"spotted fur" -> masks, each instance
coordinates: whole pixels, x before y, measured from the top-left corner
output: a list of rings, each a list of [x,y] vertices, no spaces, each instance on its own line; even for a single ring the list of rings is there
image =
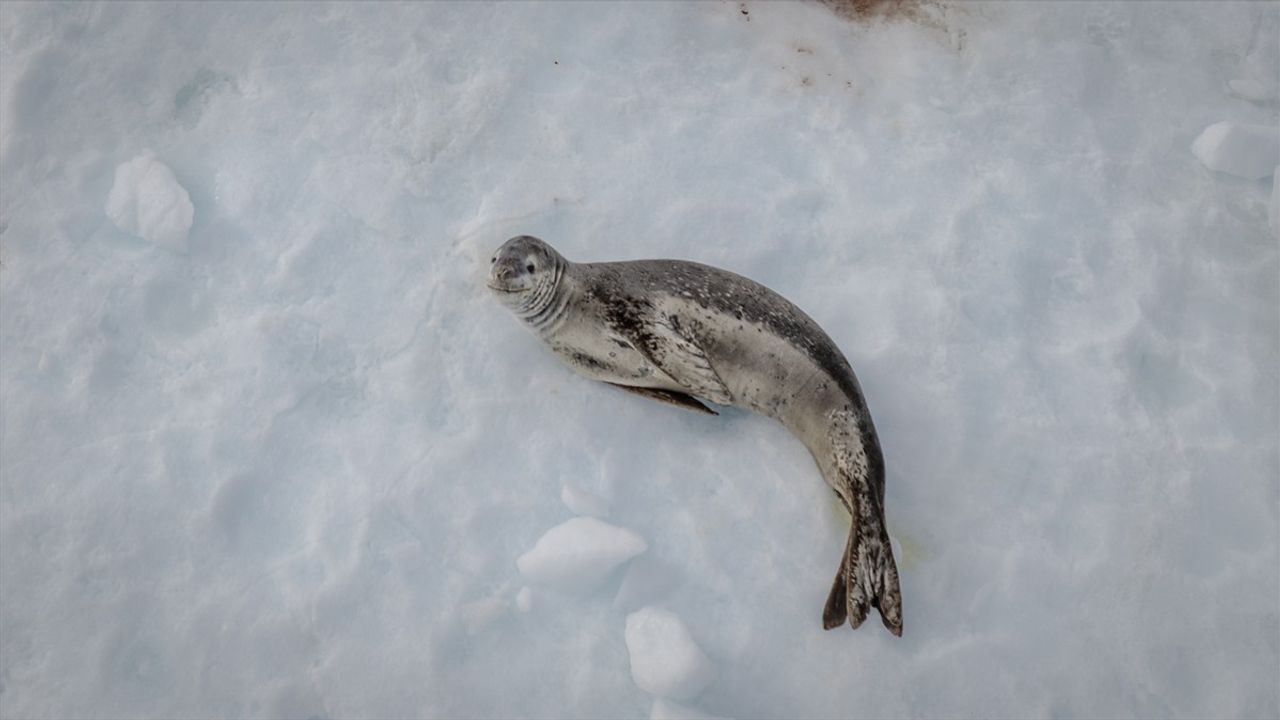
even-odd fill
[[[898,576],[884,518],[884,461],[867,406],[852,368],[828,335],[799,308],[764,286],[731,272],[692,262],[659,260],[580,264],[568,262],[547,244],[528,235],[510,239],[495,255],[489,286],[555,354],[581,375],[633,389],[650,397],[696,409],[698,401],[739,406],[778,419],[806,445],[854,521],[823,615],[824,627],[859,626],[874,606],[891,633],[902,634],[902,616]]]

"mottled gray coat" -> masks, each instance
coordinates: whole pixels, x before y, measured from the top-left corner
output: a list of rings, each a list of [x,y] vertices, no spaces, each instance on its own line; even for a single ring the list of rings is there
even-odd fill
[[[528,235],[509,239],[493,256],[489,288],[576,372],[660,400],[711,413],[700,401],[745,408],[777,419],[808,447],[823,475],[853,517],[853,527],[822,618],[827,629],[849,622],[856,629],[873,606],[878,608],[885,626],[900,636],[902,621],[898,576],[884,521],[884,461],[870,414],[851,366],[825,332],[799,308],[764,286],[734,273],[693,262],[660,260],[581,264],[568,262],[547,244]]]

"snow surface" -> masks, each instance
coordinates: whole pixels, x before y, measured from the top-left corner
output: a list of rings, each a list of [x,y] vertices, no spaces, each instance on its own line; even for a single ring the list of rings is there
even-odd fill
[[[589,592],[599,587],[619,565],[644,552],[648,546],[644,539],[630,530],[618,527],[592,517],[577,517],[551,528],[539,538],[531,549],[517,558],[516,564],[522,575],[532,582],[566,592]]]
[[[613,600],[613,607],[626,613],[661,600],[680,582],[679,571],[668,563],[647,554],[630,561]]]
[[[523,586],[517,593],[515,599],[516,608],[522,613],[528,613],[532,608],[532,590],[527,586]]]
[[[1275,3],[1006,3],[953,5],[913,19],[857,25],[816,4],[746,2],[599,4],[24,3],[0,2],[0,717],[647,717],[654,699],[632,681],[624,630],[631,603],[660,604],[680,616],[718,671],[692,708],[723,717],[1275,717],[1280,714],[1279,265],[1267,214],[1274,180],[1250,181],[1205,169],[1188,147],[1213,122],[1277,127],[1278,104],[1234,97],[1227,83],[1248,77],[1276,97],[1280,9]],[[489,253],[515,233],[538,234],[577,261],[681,256],[760,279],[821,322],[858,370],[887,455],[887,522],[898,545],[906,632],[821,630],[819,617],[849,526],[804,449],[776,423],[733,410],[708,418],[574,377],[487,295],[482,283]],[[649,595],[614,606],[630,566],[584,597],[537,589],[520,613],[518,557],[571,515],[558,497],[564,483],[612,500],[610,522],[643,536],[661,569],[632,583]],[[104,211],[119,167],[150,150],[189,194],[194,214],[183,253],[120,230]]]
[[[722,720],[717,716],[710,715],[662,698],[656,698],[649,714],[650,720]]]
[[[631,674],[638,687],[657,696],[678,700],[688,700],[698,695],[714,678],[715,666],[693,639],[686,625],[674,612],[650,605],[628,615],[626,619],[625,636],[630,662]]]
[[[1264,83],[1257,80],[1245,78],[1228,81],[1228,87],[1231,92],[1239,97],[1248,100],[1262,102],[1273,99],[1275,91]]]
[[[1192,144],[1192,152],[1210,169],[1253,180],[1271,177],[1275,162],[1280,156],[1280,128],[1261,125],[1248,125],[1223,121],[1212,125],[1202,132]]]
[[[494,596],[477,600],[465,604],[460,608],[462,623],[469,634],[475,634],[482,631],[491,625],[503,615],[509,609],[509,604],[501,597]]]
[[[1280,241],[1280,166],[1277,166],[1273,174],[1273,183],[1268,212],[1268,220],[1271,228],[1276,238]]]
[[[580,515],[587,515],[600,518],[609,516],[610,504],[606,498],[566,482],[561,489],[561,500],[570,510]]]

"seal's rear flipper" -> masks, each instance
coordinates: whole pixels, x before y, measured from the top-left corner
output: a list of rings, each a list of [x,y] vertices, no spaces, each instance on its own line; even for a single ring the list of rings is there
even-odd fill
[[[847,619],[847,589],[845,569],[846,564],[843,558],[823,610],[823,626],[826,631],[843,625]],[[846,557],[849,552],[846,548]]]
[[[616,383],[607,383],[636,394],[683,408],[713,415],[719,415],[715,411],[707,407],[696,399],[684,393],[659,389],[629,386]]]
[[[874,540],[858,537],[856,525],[851,531],[844,555],[823,612],[824,630],[838,627],[847,620],[854,629],[860,626],[873,606],[879,610],[885,627],[896,636],[902,636],[901,596],[897,569],[887,537]]]

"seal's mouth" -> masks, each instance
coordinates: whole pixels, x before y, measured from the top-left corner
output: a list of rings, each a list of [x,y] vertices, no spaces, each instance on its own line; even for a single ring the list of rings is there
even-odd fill
[[[523,289],[521,288],[508,288],[495,285],[490,283],[486,283],[486,286],[493,291],[510,294],[520,293]]]

